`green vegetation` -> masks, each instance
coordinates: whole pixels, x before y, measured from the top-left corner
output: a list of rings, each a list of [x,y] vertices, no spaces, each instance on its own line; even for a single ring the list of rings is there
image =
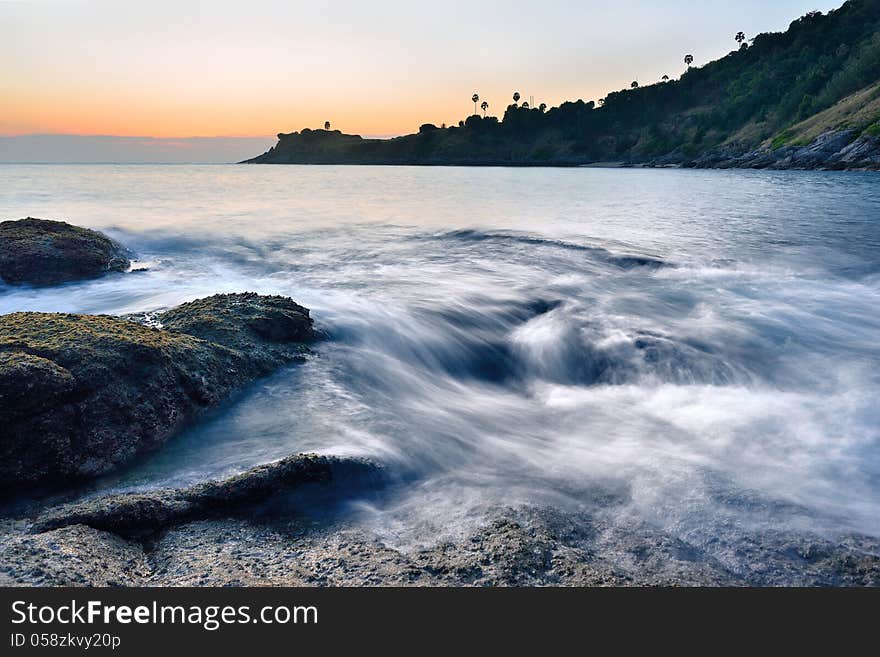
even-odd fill
[[[812,12],[794,21],[785,33],[758,34],[749,44],[743,31],[734,34],[738,48],[719,60],[695,68],[693,54],[685,55],[686,72],[677,80],[667,79],[647,86],[634,82],[596,102],[579,100],[551,108],[531,108],[515,93],[502,118],[477,115],[478,95],[473,94],[474,114],[454,128],[421,127],[419,133],[389,140],[368,140],[336,132],[308,131],[283,135],[274,150],[254,160],[258,162],[535,164],[622,160],[638,161],[663,156],[691,157],[722,147],[742,152],[764,145],[775,147],[801,143],[805,133],[796,126],[880,80],[880,0],[851,0],[830,13]]]
[[[794,131],[790,129],[787,129],[772,139],[771,148],[775,150],[784,146],[788,145],[792,140],[794,136]]]

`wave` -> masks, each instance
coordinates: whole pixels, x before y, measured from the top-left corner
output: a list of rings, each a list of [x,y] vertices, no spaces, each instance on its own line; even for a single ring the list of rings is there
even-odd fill
[[[430,234],[427,239],[446,241],[469,242],[486,242],[509,243],[551,248],[588,253],[595,258],[623,269],[641,268],[656,269],[675,266],[672,264],[652,255],[617,255],[601,247],[507,231],[486,232],[475,229],[461,229]],[[425,239],[424,235],[419,239]]]

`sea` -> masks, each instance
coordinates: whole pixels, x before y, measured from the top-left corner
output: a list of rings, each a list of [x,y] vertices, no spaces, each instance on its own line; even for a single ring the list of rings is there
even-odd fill
[[[710,553],[718,534],[746,537],[770,526],[837,536],[852,532],[880,537],[880,179],[876,173],[654,169],[215,165],[2,165],[0,169],[0,219],[43,217],[101,230],[135,252],[137,271],[50,288],[0,287],[0,310],[118,314],[157,310],[216,293],[249,291],[285,295],[308,307],[322,336],[305,362],[288,366],[242,391],[158,451],[98,485],[94,492],[180,486],[220,477],[300,452],[366,457],[382,465],[398,482],[388,496],[352,501],[351,517],[400,550],[451,540],[487,522],[499,508],[541,508],[575,512],[613,490],[616,512],[652,525]]]

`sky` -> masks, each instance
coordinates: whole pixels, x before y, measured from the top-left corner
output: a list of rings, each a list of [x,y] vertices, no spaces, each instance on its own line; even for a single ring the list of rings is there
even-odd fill
[[[192,2],[187,0],[0,0],[0,162],[34,142],[10,137],[51,134],[137,136],[158,138],[223,137],[267,137],[331,121],[332,127],[367,136],[387,136],[412,132],[422,123],[455,123],[474,111],[470,98],[474,91],[490,103],[489,113],[503,113],[513,91],[551,105],[574,99],[595,100],[638,79],[641,85],[683,72],[683,55],[692,52],[697,65],[722,56],[735,47],[733,34],[784,30],[793,19],[815,8],[824,11],[841,5],[843,0],[537,0],[408,2],[335,0],[330,2],[270,0]],[[127,149],[152,148],[130,140]],[[226,140],[233,150],[247,141]],[[87,141],[69,140],[74,150]],[[192,142],[197,151],[205,142]]]

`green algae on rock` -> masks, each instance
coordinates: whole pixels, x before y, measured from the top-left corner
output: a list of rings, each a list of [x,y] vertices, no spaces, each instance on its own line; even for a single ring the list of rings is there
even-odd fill
[[[28,217],[20,220],[0,222],[0,279],[9,284],[51,285],[72,281],[95,278],[109,272],[125,272],[130,266],[129,251],[102,233],[61,222]]]
[[[302,358],[312,333],[309,311],[288,299],[247,294],[217,295],[186,306],[171,312],[169,325],[188,328],[188,316],[194,330],[212,319],[221,328],[208,340],[177,330],[152,328],[125,319],[107,316],[21,312],[0,316],[0,442],[0,488],[8,489],[23,484],[55,484],[102,475],[163,444],[185,424],[203,410],[215,405],[235,390],[281,366]]]

